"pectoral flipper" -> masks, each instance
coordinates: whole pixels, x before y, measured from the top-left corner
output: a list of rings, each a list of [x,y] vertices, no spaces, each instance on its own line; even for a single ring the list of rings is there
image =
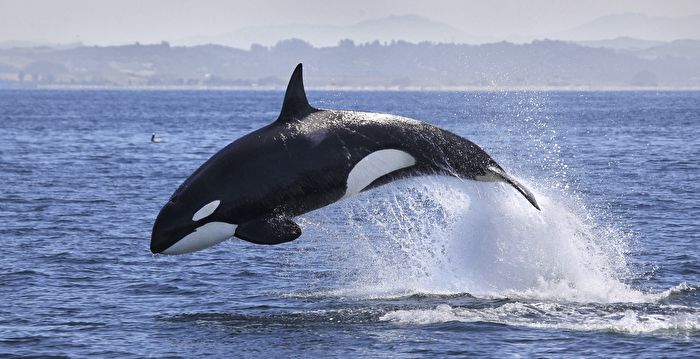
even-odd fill
[[[255,244],[272,245],[288,242],[297,239],[302,233],[300,228],[295,222],[288,218],[284,217],[273,216],[254,220],[239,225],[236,229],[235,236],[239,238]]]

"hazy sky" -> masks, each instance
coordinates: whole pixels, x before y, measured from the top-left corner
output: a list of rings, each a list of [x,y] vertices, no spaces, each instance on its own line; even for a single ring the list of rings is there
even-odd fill
[[[349,25],[360,21],[395,15],[415,14],[449,24],[471,34],[509,39],[511,35],[544,36],[550,33],[566,30],[604,15],[632,12],[656,16],[676,17],[700,13],[700,0],[591,0],[585,1],[563,0],[485,0],[481,1],[461,0],[362,0],[342,1],[320,0],[250,0],[244,1],[200,0],[196,1],[168,0],[0,0],[0,41],[81,42],[92,44],[150,43],[226,33],[242,27],[287,24],[330,24]]]

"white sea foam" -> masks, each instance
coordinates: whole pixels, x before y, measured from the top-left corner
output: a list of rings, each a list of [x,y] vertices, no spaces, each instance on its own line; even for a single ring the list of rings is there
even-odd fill
[[[684,312],[672,314],[650,314],[642,310],[607,311],[593,308],[582,308],[552,303],[537,303],[529,304],[514,302],[497,307],[474,309],[454,307],[443,304],[431,309],[398,310],[389,312],[383,315],[380,320],[409,324],[429,324],[455,321],[462,322],[485,322],[548,329],[560,329],[586,331],[613,331],[634,334],[657,332],[691,332],[700,330],[700,315],[697,311],[686,308]]]

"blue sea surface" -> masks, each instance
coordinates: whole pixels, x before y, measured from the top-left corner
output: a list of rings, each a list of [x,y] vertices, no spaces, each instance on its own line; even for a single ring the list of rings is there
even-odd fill
[[[232,141],[275,120],[281,104],[282,92],[204,91],[5,91],[0,93],[0,356],[135,357],[394,357],[449,356],[700,357],[700,92],[309,92],[310,102],[318,107],[385,112],[419,119],[455,132],[480,145],[507,170],[533,190],[543,210],[538,212],[508,185],[435,177],[401,180],[297,218],[304,233],[297,241],[275,246],[259,246],[235,239],[196,253],[179,256],[152,255],[149,250],[151,228],[158,211],[182,181],[212,155]],[[154,132],[164,139],[160,144],[148,141]]]

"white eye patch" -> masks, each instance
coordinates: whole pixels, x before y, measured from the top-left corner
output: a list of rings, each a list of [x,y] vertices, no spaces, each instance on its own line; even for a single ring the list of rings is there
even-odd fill
[[[194,214],[192,218],[193,221],[198,221],[211,215],[218,207],[220,203],[220,200],[215,200],[205,205],[195,213]]]

